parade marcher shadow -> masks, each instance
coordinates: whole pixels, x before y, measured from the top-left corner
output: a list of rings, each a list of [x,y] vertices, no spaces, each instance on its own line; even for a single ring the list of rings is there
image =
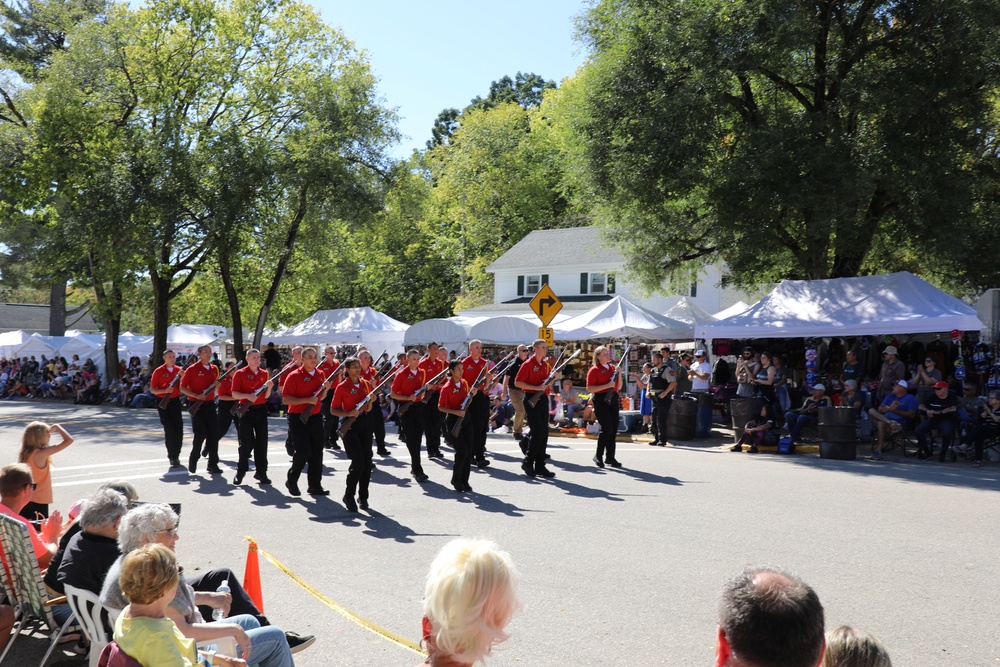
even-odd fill
[[[430,480],[421,485],[425,495],[436,499],[451,500],[475,504],[478,509],[492,513],[500,513],[513,518],[523,518],[526,510],[491,496],[479,493],[457,493],[450,485]]]
[[[251,476],[239,487],[231,487],[246,493],[251,496],[251,504],[264,507],[273,507],[279,509],[286,509],[296,505],[307,505],[310,501],[288,495],[284,490],[272,485],[258,485]]]
[[[667,476],[663,476],[631,468],[623,464],[623,467],[617,468],[608,467],[603,469],[610,473],[627,475],[641,481],[658,484],[665,484],[675,486],[683,486],[682,482],[676,478]]]
[[[599,468],[591,462],[587,465],[582,465],[552,458],[547,461],[546,465],[561,469],[568,472],[594,474],[601,473],[611,469],[610,466],[603,469]]]

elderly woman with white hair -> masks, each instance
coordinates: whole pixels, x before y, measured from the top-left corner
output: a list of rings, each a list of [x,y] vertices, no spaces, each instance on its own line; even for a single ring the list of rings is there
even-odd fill
[[[423,624],[423,641],[429,656],[420,667],[470,667],[490,654],[493,646],[507,639],[504,629],[520,605],[516,592],[518,574],[508,554],[501,551],[490,541],[459,539],[447,544],[433,562],[426,582]]]
[[[218,640],[227,637],[235,638],[240,656],[250,665],[264,667],[294,667],[291,652],[284,631],[273,625],[262,626],[255,616],[248,614],[235,615],[222,621],[205,623],[197,605],[207,605],[228,610],[228,603],[223,594],[196,592],[186,581],[181,571],[175,595],[166,610],[166,615],[173,620],[182,635],[198,642]],[[133,509],[120,520],[118,544],[123,555],[108,572],[101,594],[101,601],[105,606],[121,610],[129,603],[120,586],[119,578],[124,557],[145,545],[158,543],[174,551],[178,537],[178,517],[168,505],[149,504]]]

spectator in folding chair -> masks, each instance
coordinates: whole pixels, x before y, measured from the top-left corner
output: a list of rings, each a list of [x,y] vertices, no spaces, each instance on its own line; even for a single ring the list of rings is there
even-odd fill
[[[1000,437],[1000,391],[994,390],[990,392],[987,405],[983,406],[980,413],[980,422],[974,426],[975,455],[973,467],[981,467],[985,442],[989,438]]]
[[[877,432],[876,444],[871,455],[865,458],[872,460],[881,460],[887,434],[893,435],[912,430],[919,406],[916,397],[908,393],[908,384],[906,380],[898,380],[893,387],[892,392],[884,398],[878,408],[870,408],[869,414],[876,426]]]
[[[62,517],[58,510],[54,510],[49,517],[41,523],[41,535],[35,528],[33,524],[20,515],[20,511],[32,499],[35,487],[30,469],[26,463],[4,465],[0,470],[0,512],[13,517],[27,526],[33,549],[41,570],[47,568],[57,548],[62,526]]]

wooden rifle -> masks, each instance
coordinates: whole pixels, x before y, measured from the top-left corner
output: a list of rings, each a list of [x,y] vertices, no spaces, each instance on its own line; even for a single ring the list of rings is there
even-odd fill
[[[613,405],[614,401],[618,400],[618,391],[613,387],[621,371],[622,366],[626,361],[631,347],[629,343],[624,350],[621,358],[616,366],[611,378],[612,388],[605,396],[605,400],[608,405]]]
[[[572,361],[582,353],[582,349],[579,349],[567,359],[557,366],[555,366],[541,386],[542,390],[536,392],[526,401],[531,407],[535,407],[547,388],[552,384],[558,374],[566,365]],[[531,362],[529,358],[525,363]],[[556,363],[558,364],[558,357]],[[561,353],[559,358],[561,358]]]
[[[193,361],[189,362],[187,366],[181,367],[167,388],[168,392],[161,400],[159,404],[159,408],[165,410],[168,406],[171,399],[171,395],[175,386],[178,385],[184,372],[200,360],[196,356]]]
[[[366,395],[364,399],[355,406],[355,410],[362,412],[375,395],[400,371],[397,369],[382,380],[379,384]],[[357,418],[358,417],[347,417],[342,420],[338,433],[343,438],[350,430]]]
[[[326,378],[312,395],[313,396],[319,396],[328,388],[330,384],[341,372],[343,368],[343,364],[340,364],[336,370],[332,372],[329,378]],[[319,400],[316,405],[311,405],[299,415],[303,424],[307,423],[313,414],[315,414],[315,409],[321,405]],[[317,365],[317,371],[319,368]]]
[[[428,381],[414,393],[410,401],[402,402],[397,410],[397,414],[401,416],[407,411],[416,400],[417,397],[421,397],[421,401],[425,403],[427,395],[425,393],[429,387],[435,384],[448,373],[447,368],[439,373],[435,377]]]
[[[217,379],[209,390],[203,393],[209,394],[216,391],[226,377],[232,373],[245,365],[245,361],[240,361],[239,363],[234,365]],[[189,396],[189,402],[188,413],[193,416],[197,413],[201,406],[206,401],[195,400],[193,401]]]
[[[465,411],[473,397],[474,391],[483,379],[485,374],[489,369],[489,364],[486,363],[475,380],[470,387],[467,395],[463,401],[460,410]],[[452,437],[457,437],[461,429],[464,420],[464,416],[457,419],[451,430]],[[506,355],[494,368],[498,368],[503,364],[510,361],[512,354],[516,355],[516,351]],[[499,371],[496,375],[500,375]]]
[[[283,367],[274,377],[270,378],[253,392],[252,396],[256,397],[265,391],[268,384],[274,382],[284,374],[289,371],[297,367],[295,361],[291,361]],[[231,414],[241,417],[245,415],[254,402],[244,399],[232,407]]]

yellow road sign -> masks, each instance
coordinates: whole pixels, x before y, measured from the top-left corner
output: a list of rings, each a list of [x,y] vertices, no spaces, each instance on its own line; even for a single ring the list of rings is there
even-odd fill
[[[562,306],[561,302],[548,285],[544,284],[529,304],[531,308],[541,321],[543,327],[548,327],[555,315],[561,310]]]
[[[554,329],[545,327],[540,327],[538,330],[538,338],[544,340],[549,347],[554,346]]]

